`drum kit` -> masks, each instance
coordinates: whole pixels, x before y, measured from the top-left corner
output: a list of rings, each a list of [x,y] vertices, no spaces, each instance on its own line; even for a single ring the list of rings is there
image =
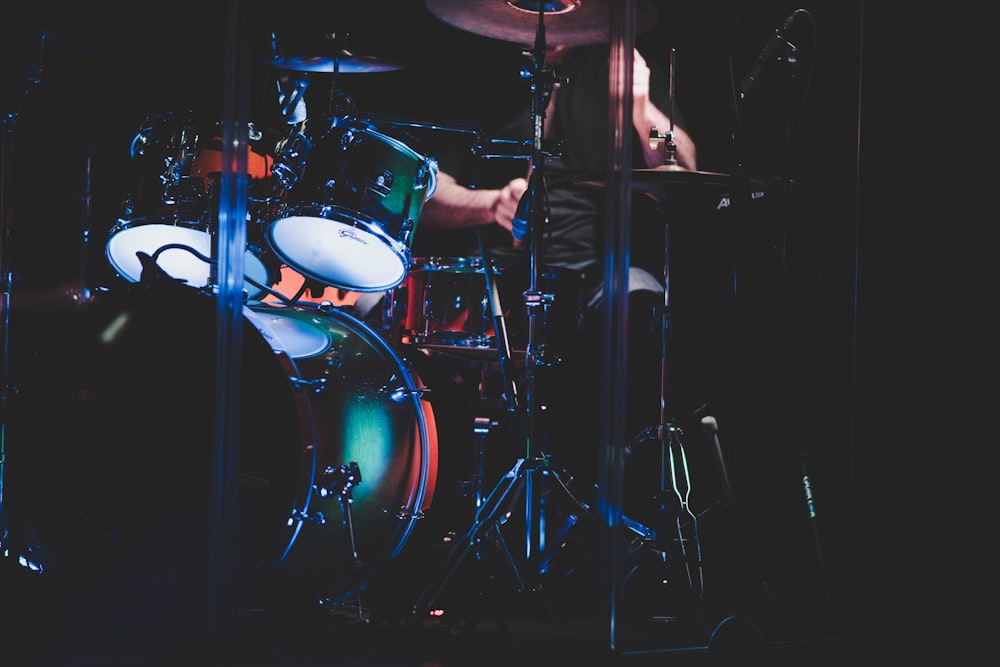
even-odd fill
[[[414,614],[421,617],[433,607],[461,561],[474,551],[496,546],[522,586],[535,589],[538,563],[548,558],[541,495],[563,494],[573,520],[598,519],[593,501],[584,499],[541,450],[539,373],[544,373],[545,317],[554,298],[542,264],[541,206],[528,211],[531,268],[518,332],[509,332],[496,286],[507,268],[488,257],[412,257],[411,249],[424,204],[436,194],[438,163],[347,110],[327,118],[287,124],[289,135],[271,143],[252,122],[248,127],[249,200],[243,312],[249,344],[243,361],[249,375],[268,385],[275,417],[262,425],[259,403],[243,402],[243,431],[286,431],[291,450],[266,456],[241,444],[247,467],[240,470],[240,498],[251,498],[247,513],[255,563],[266,563],[278,584],[264,576],[268,598],[278,589],[329,605],[360,604],[360,591],[403,548],[441,486],[437,417],[426,396],[430,392],[409,357],[442,353],[501,370],[505,408],[525,451],[487,494],[478,478],[469,529],[449,532],[453,547],[413,603]],[[210,331],[217,215],[217,180],[221,171],[221,126],[183,112],[149,116],[131,141],[131,159],[164,166],[155,179],[154,207],[131,198],[107,236],[106,257],[118,276],[135,288],[98,294],[35,367],[22,389],[25,420],[38,423],[60,406],[72,411],[75,428],[91,427],[102,434],[102,455],[71,457],[77,465],[56,481],[40,447],[12,448],[9,469],[25,504],[49,540],[39,552],[70,553],[98,547],[80,537],[90,529],[69,523],[80,519],[127,540],[126,516],[111,507],[115,489],[104,489],[96,500],[91,479],[108,478],[104,467],[129,458],[138,434],[182,411],[186,422],[147,436],[155,451],[169,451],[210,419],[203,407],[212,402],[177,374],[168,361],[191,373],[211,362],[180,340],[195,331]],[[534,47],[532,72],[536,120],[530,192],[543,188],[541,138],[544,105],[555,79],[545,62],[546,38],[567,45],[607,42],[609,2],[509,3],[426,0],[431,13],[464,31]],[[268,66],[280,72],[334,77],[335,92],[339,74],[391,71],[404,65],[339,49],[332,57],[275,58]],[[725,180],[725,175],[656,168],[632,175],[635,190],[654,194]],[[333,293],[388,299],[391,321],[380,330],[328,297]],[[158,412],[127,391],[139,377],[161,372]],[[513,546],[502,534],[516,503],[523,503],[523,547]],[[164,509],[163,499],[123,480],[107,480],[136,501]],[[661,423],[672,468],[683,453],[676,431]],[[66,424],[50,424],[27,438],[36,443],[58,441]],[[292,119],[307,83],[281,96],[288,119]],[[303,285],[292,297],[275,289],[283,277],[298,275]],[[179,345],[183,349],[151,367],[143,355]],[[656,19],[652,7],[640,1],[637,16],[640,29]],[[582,178],[580,187],[603,188],[601,175]],[[632,521],[634,533],[653,540],[656,531]],[[153,274],[170,278],[161,290],[148,289]],[[116,325],[124,330],[112,343],[102,337]],[[107,414],[111,395],[121,398],[121,408]],[[310,287],[321,299],[300,299]],[[477,419],[476,435],[490,429]],[[344,531],[330,527],[339,514]],[[474,465],[482,477],[482,451]]]

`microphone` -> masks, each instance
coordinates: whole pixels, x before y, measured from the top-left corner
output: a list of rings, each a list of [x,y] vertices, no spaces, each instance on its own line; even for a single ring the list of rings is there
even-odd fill
[[[751,69],[743,79],[740,85],[741,96],[745,97],[757,86],[764,67],[769,63],[773,50],[788,42],[784,34],[793,24],[798,14],[805,10],[797,9],[787,16],[781,26],[777,28],[761,51]]]

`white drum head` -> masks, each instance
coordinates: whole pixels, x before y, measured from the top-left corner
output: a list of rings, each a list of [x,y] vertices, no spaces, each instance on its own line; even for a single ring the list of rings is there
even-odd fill
[[[387,290],[397,287],[407,275],[407,252],[401,243],[398,248],[383,236],[368,230],[363,223],[353,219],[338,220],[294,214],[274,221],[269,227],[268,232],[270,245],[284,261],[304,275],[320,282],[345,289],[366,292]]]
[[[107,242],[106,254],[114,269],[125,279],[131,282],[139,282],[142,275],[142,265],[136,253],[143,252],[152,257],[160,248],[173,244],[186,246],[206,257],[211,257],[211,235],[206,231],[189,227],[159,223],[149,223],[129,226],[113,234]],[[181,280],[193,287],[201,287],[208,284],[210,276],[210,264],[184,248],[169,248],[156,256],[156,264],[171,277]],[[248,250],[244,257],[244,275],[260,284],[269,285],[268,272],[261,259]],[[252,299],[261,295],[263,290],[245,281],[244,288]]]
[[[290,314],[280,313],[273,309],[262,309],[254,310],[244,306],[244,314],[254,325],[274,350],[285,352],[292,359],[300,359],[316,356],[328,350],[333,342],[328,330],[295,310],[290,309]]]

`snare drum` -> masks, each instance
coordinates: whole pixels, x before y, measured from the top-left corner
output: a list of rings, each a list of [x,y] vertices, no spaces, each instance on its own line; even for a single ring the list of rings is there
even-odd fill
[[[389,316],[396,331],[394,338],[404,345],[471,356],[499,357],[493,311],[486,281],[485,262],[479,257],[424,257],[414,259],[405,281],[392,295]],[[548,348],[555,349],[569,344],[581,324],[583,305],[579,279],[576,273],[548,267],[539,277],[538,287],[549,303],[539,309]],[[490,265],[512,356],[523,356],[527,349],[529,335],[525,293],[531,281],[523,266],[503,265],[495,258]]]
[[[310,147],[301,174],[292,180],[295,184],[267,227],[267,243],[284,262],[309,278],[328,285],[361,292],[383,291],[397,287],[405,279],[411,257],[410,249],[422,207],[436,190],[437,162],[418,154],[398,140],[370,130],[351,126],[333,127]]]

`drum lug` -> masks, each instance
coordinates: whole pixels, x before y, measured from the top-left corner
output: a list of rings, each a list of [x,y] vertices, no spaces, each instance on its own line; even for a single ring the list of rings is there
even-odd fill
[[[387,508],[382,508],[383,513],[391,516],[396,519],[401,521],[416,520],[420,520],[426,518],[426,513],[421,510],[412,511],[412,512],[405,507],[401,507],[398,511],[392,512]]]
[[[295,377],[288,377],[289,381],[295,390],[310,389],[313,393],[318,394],[326,389],[326,378],[319,378],[312,380],[306,380]]]
[[[325,514],[319,511],[311,514],[307,513],[294,507],[289,520],[289,524],[296,522],[305,521],[315,523],[318,525],[325,525],[327,521]]]
[[[398,387],[389,392],[389,399],[394,402],[400,403],[408,399],[414,395],[423,400],[430,400],[425,398],[425,395],[430,394],[431,390],[426,387],[420,387],[412,390],[405,387]]]
[[[314,487],[321,497],[325,497],[336,494],[342,497],[350,497],[352,488],[362,483],[360,470],[356,461],[337,467],[327,467],[324,471],[321,478],[322,484]]]
[[[431,184],[433,174],[436,174],[438,168],[437,161],[431,158],[429,158],[418,166],[414,181],[414,185],[415,189],[422,190],[428,189]],[[429,192],[425,196],[426,199],[433,195],[433,192]]]
[[[402,220],[400,224],[400,234],[399,241],[407,247],[411,245],[411,238],[415,228],[415,224],[412,218],[407,217]]]

